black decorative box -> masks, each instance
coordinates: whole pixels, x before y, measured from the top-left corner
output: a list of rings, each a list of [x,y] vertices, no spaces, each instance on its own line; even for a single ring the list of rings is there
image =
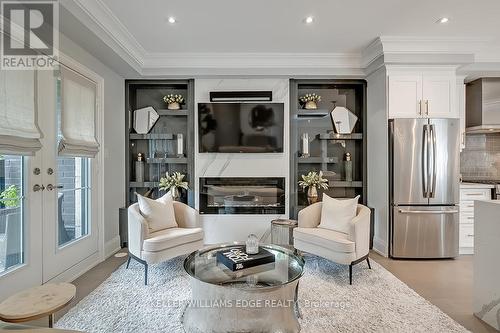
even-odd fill
[[[222,251],[217,252],[217,261],[223,264],[231,270],[236,271],[257,266],[275,262],[275,258],[272,253],[262,248],[259,248],[259,254],[247,254],[245,251],[245,246],[240,247],[232,247]]]

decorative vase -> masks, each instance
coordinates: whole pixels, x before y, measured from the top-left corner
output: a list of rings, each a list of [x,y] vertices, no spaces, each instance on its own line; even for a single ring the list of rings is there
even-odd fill
[[[179,189],[178,188],[174,186],[175,187],[171,187],[170,192],[171,190],[171,194],[173,198],[173,199],[177,201],[179,199],[180,195]]]
[[[167,108],[167,109],[172,110],[179,110],[180,108],[180,104],[178,102],[174,102],[172,103],[168,103]]]
[[[317,202],[318,198],[318,194],[317,189],[315,186],[310,186],[308,187],[307,196],[309,204],[311,204]]]
[[[312,110],[317,109],[317,105],[316,101],[307,101],[305,105],[305,109]]]
[[[248,254],[258,254],[259,252],[259,241],[256,235],[254,234],[249,234],[246,241],[246,245],[245,252]]]

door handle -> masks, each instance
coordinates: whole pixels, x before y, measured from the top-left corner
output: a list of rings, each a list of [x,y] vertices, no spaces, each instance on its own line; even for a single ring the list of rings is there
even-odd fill
[[[435,194],[436,184],[436,172],[437,168],[436,155],[436,138],[435,127],[434,125],[430,125],[430,130],[432,146],[432,171],[431,182],[430,198],[434,198]]]
[[[428,198],[428,181],[427,177],[428,173],[428,160],[427,162],[428,154],[428,136],[427,125],[423,125],[423,134],[422,153],[421,162],[422,186],[423,196],[424,198]]]
[[[422,100],[419,100],[418,104],[419,104],[418,114],[421,115],[422,115]]]
[[[33,187],[33,191],[36,192],[45,190],[45,189],[44,185],[35,184]]]
[[[398,212],[402,214],[455,214],[460,212],[457,210],[443,210],[439,211],[427,210],[416,210],[410,211],[412,210],[407,210],[399,209]]]
[[[425,114],[428,115],[429,115],[429,102],[427,99],[425,102]]]
[[[48,191],[51,191],[55,189],[63,189],[63,185],[53,186],[55,185],[49,184],[48,184],[46,188],[47,188]]]

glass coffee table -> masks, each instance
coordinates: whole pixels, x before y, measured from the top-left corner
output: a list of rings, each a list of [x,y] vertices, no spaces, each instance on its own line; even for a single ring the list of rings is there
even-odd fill
[[[291,250],[275,245],[261,245],[260,247],[274,254],[275,262],[233,272],[217,260],[216,256],[217,252],[243,246],[240,242],[211,246],[192,253],[184,260],[184,268],[190,277],[192,289],[192,300],[186,307],[182,319],[185,331],[192,332],[300,332],[300,327],[297,317],[299,310],[297,304],[297,295],[299,280],[304,272],[304,259]]]

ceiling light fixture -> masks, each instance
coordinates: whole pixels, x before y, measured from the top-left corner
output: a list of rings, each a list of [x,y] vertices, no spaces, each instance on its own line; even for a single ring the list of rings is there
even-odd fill
[[[439,19],[435,22],[437,23],[444,24],[449,22],[449,18],[445,17],[443,17]]]
[[[314,20],[315,19],[311,16],[309,16],[305,18],[304,22],[307,24],[311,24]]]
[[[173,17],[169,17],[168,20],[168,22],[172,24],[176,23],[176,19]]]

